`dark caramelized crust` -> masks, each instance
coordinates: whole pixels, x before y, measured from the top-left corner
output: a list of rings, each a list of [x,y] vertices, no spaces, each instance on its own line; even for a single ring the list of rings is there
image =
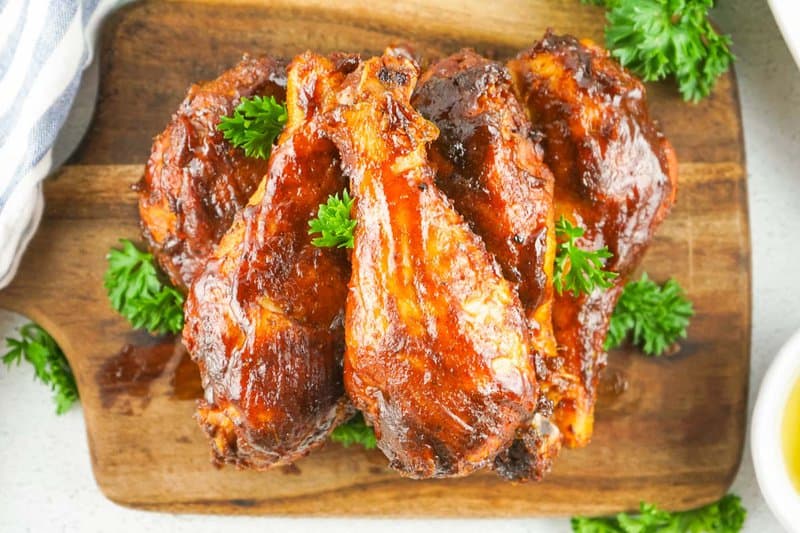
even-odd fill
[[[579,245],[591,250],[607,246],[613,254],[606,267],[621,274],[613,288],[574,298],[570,292],[556,297],[553,310],[554,329],[561,357],[545,368],[554,375],[543,380],[561,384],[549,394],[555,405],[554,419],[571,447],[588,444],[592,431],[598,372],[605,366],[604,342],[611,313],[627,276],[636,268],[656,229],[674,202],[677,184],[677,164],[673,149],[649,116],[644,86],[610,57],[606,51],[590,42],[548,33],[543,40],[508,63],[517,95],[527,110],[533,126],[543,135],[546,162],[555,176],[556,219],[563,215],[573,224],[586,229]]]
[[[342,384],[342,359],[344,348],[344,307],[350,270],[344,250],[312,247],[307,224],[330,194],[338,193],[346,186],[335,146],[322,135],[317,119],[334,94],[334,89],[345,77],[328,59],[308,55],[298,57],[289,68],[287,96],[288,124],[270,159],[268,173],[248,204],[236,218],[192,286],[187,299],[184,342],[200,369],[206,396],[199,406],[198,419],[211,439],[215,462],[259,469],[289,463],[324,441],[329,431],[349,413]]]
[[[258,95],[273,96],[280,101],[284,101],[286,81],[285,64],[269,57],[253,58],[245,57],[240,63],[211,82],[193,85],[166,130],[156,137],[143,179],[139,185],[140,196],[139,205],[143,233],[160,265],[175,285],[185,290],[202,267],[207,256],[231,224],[235,214],[246,204],[267,171],[267,160],[246,157],[243,151],[230,145],[216,128],[221,117],[232,113],[242,97]]]
[[[405,54],[389,54],[369,60],[350,76],[339,96],[339,105],[325,130],[338,146],[356,203],[355,216],[357,220],[350,286],[347,303],[345,385],[351,399],[375,428],[379,446],[394,467],[406,476],[418,478],[460,476],[492,464],[495,456],[509,445],[520,425],[529,419],[536,399],[535,375],[528,352],[527,325],[514,286],[502,277],[500,269],[484,246],[434,183],[434,172],[427,160],[426,145],[437,137],[437,129],[414,110],[409,101],[419,70]]]
[[[463,51],[432,66],[421,79],[411,102],[421,114],[439,127],[440,135],[431,146],[430,159],[436,171],[436,182],[484,241],[488,250],[497,257],[506,278],[518,285],[520,298],[530,318],[533,335],[532,343],[539,351],[551,353],[555,351],[550,314],[552,295],[552,261],[555,253],[550,237],[553,231],[552,199],[553,177],[543,161],[539,149],[530,138],[530,126],[523,110],[516,100],[505,68],[470,51]]]
[[[440,128],[440,135],[431,146],[430,157],[437,173],[435,182],[446,194],[499,261],[505,277],[516,285],[529,322],[531,355],[544,364],[544,360],[556,356],[551,314],[553,297],[552,274],[555,245],[553,230],[553,177],[543,161],[541,151],[530,137],[530,126],[524,111],[514,97],[509,75],[505,68],[470,51],[462,51],[435,64],[423,75],[411,101],[417,110]],[[516,479],[539,478],[547,469],[560,448],[560,438],[555,427],[539,417],[533,427],[526,425],[519,432],[527,435],[513,448],[521,453],[505,452],[498,458],[497,468],[504,476]],[[545,392],[549,384],[540,381],[539,385]],[[529,446],[536,446],[530,453],[522,453]]]

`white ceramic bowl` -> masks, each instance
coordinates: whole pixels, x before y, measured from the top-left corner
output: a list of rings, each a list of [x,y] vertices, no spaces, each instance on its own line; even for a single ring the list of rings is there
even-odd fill
[[[751,430],[751,446],[756,476],[763,495],[772,511],[787,530],[796,533],[800,533],[800,494],[792,484],[788,474],[781,441],[781,427],[789,395],[794,385],[800,377],[800,330],[780,349],[761,383],[753,414]]]
[[[793,56],[798,66],[800,66],[800,0],[768,0],[771,10],[785,40],[789,49]]]

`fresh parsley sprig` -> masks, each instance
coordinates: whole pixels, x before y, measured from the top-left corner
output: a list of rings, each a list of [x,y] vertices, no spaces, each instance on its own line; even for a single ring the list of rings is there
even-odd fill
[[[729,36],[717,32],[709,21],[708,13],[714,4],[714,0],[604,0],[582,0],[586,3],[607,6],[605,35],[606,45],[621,64],[635,72],[647,81],[661,80],[671,75],[675,77],[684,100],[696,102],[709,95],[713,89],[718,77],[727,71],[735,58],[730,49],[732,41]]]
[[[554,269],[553,279],[555,288],[559,295],[566,291],[570,291],[575,298],[582,293],[589,294],[596,288],[610,288],[618,274],[615,272],[604,270],[605,261],[613,256],[607,247],[592,251],[584,250],[577,245],[576,241],[584,235],[584,229],[578,226],[573,226],[563,215],[555,224],[556,236],[558,241]]]
[[[351,218],[353,200],[345,189],[340,199],[338,194],[329,196],[327,203],[319,205],[317,218],[310,220],[308,233],[312,235],[317,233],[321,235],[312,239],[312,245],[320,247],[354,248],[354,230],[358,221]]]
[[[336,427],[330,435],[330,440],[341,443],[345,448],[357,443],[367,449],[372,449],[376,447],[376,437],[372,427],[367,425],[363,417],[362,413],[358,412],[355,416],[348,421]]]
[[[653,356],[660,356],[674,343],[681,338],[685,338],[690,319],[694,313],[692,303],[686,298],[680,285],[673,279],[668,280],[664,285],[660,286],[648,278],[646,272],[639,281],[630,282],[626,285],[611,317],[609,330],[605,342],[605,348],[610,349],[618,346],[628,337],[647,354]]]
[[[42,328],[34,323],[29,323],[19,328],[20,338],[6,338],[7,352],[3,355],[2,360],[9,369],[14,364],[19,365],[23,360],[29,362],[33,366],[36,378],[50,387],[53,392],[53,400],[56,406],[56,413],[60,415],[66,412],[79,398],[76,382],[72,371],[63,352],[53,338]]]
[[[243,149],[246,156],[264,159],[268,159],[275,141],[281,132],[287,120],[287,110],[285,105],[278,103],[273,96],[266,97],[257,96],[250,98],[242,98],[232,116],[222,117],[217,127],[222,132],[225,139],[235,146]]]
[[[183,308],[184,298],[182,294],[162,280],[154,261],[152,254],[139,251],[130,240],[121,239],[122,249],[111,249],[107,256],[109,266],[105,274],[104,282],[112,307],[128,320],[135,329],[145,329],[153,334],[178,333],[183,327]]]
[[[655,505],[642,502],[640,506],[640,513],[636,515],[621,513],[614,517],[596,518],[576,517],[571,520],[573,533],[738,533],[742,529],[747,513],[738,496],[729,493],[717,502],[692,510],[672,513],[658,509]]]

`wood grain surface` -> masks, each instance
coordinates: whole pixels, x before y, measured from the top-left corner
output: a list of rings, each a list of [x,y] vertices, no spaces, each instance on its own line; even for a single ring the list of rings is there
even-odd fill
[[[545,483],[510,484],[489,473],[456,480],[408,481],[388,470],[382,453],[330,444],[292,467],[263,474],[211,467],[207,443],[193,419],[194,401],[200,392],[198,372],[175,341],[134,332],[110,309],[102,284],[106,252],[122,237],[138,239],[136,199],[129,186],[141,176],[152,138],[163,128],[192,81],[213,78],[247,52],[290,56],[304,50],[378,52],[390,42],[411,41],[426,55],[446,54],[466,45],[502,60],[534,42],[548,28],[601,40],[603,11],[571,1],[543,0],[447,2],[338,1],[334,6],[322,1],[239,1],[235,3],[139,3],[123,9],[107,22],[100,49],[101,75],[98,106],[92,128],[74,158],[46,184],[46,213],[13,284],[0,293],[0,306],[22,312],[50,331],[65,351],[77,375],[96,480],[106,496],[123,505],[163,511],[298,515],[469,516],[511,517],[556,514],[605,514],[636,507],[643,499],[674,509],[696,506],[721,497],[734,477],[741,457],[745,428],[750,336],[750,253],[742,140],[736,88],[731,74],[722,79],[713,95],[699,105],[683,104],[671,84],[648,86],[652,110],[676,148],[681,161],[679,202],[649,251],[643,268],[658,281],[673,276],[684,286],[698,311],[680,353],[669,359],[649,359],[628,350],[613,351],[602,382],[594,440],[586,450],[565,451]]]

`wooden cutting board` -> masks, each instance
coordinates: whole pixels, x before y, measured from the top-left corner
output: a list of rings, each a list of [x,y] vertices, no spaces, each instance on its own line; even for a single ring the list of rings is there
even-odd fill
[[[388,469],[382,453],[330,444],[292,467],[267,473],[216,470],[210,464],[207,442],[191,416],[200,390],[197,371],[174,340],[134,332],[109,307],[102,284],[106,252],[122,237],[138,239],[136,197],[129,187],[140,177],[152,137],[163,128],[191,82],[211,78],[235,63],[243,52],[290,56],[305,50],[378,52],[391,41],[409,40],[426,54],[450,53],[465,45],[503,60],[540,37],[547,28],[602,40],[603,12],[574,1],[543,0],[446,2],[340,1],[239,1],[235,3],[142,3],[125,7],[107,22],[100,49],[101,75],[98,106],[92,128],[75,157],[46,184],[46,213],[13,284],[0,294],[0,306],[22,312],[50,331],[65,351],[77,375],[96,479],[102,491],[113,501],[133,507],[165,511],[297,515],[496,516],[501,517],[558,514],[605,514],[636,507],[643,499],[674,509],[696,506],[721,497],[733,479],[741,457],[745,428],[750,336],[750,254],[741,127],[734,76],[724,77],[711,97],[698,105],[684,104],[671,84],[649,86],[652,110],[675,145],[680,159],[681,187],[677,205],[647,255],[644,267],[657,281],[676,276],[693,301],[697,312],[679,355],[668,359],[648,359],[633,351],[613,351],[601,388],[594,441],[586,450],[565,451],[546,482],[515,486],[487,472],[460,480],[406,481]]]

